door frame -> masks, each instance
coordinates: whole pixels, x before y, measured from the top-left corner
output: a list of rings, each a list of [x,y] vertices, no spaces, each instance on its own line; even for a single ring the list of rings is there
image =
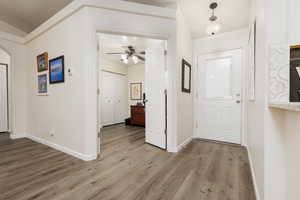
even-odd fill
[[[6,85],[7,101],[7,132],[10,132],[10,113],[9,115],[10,109],[9,110],[10,106],[9,90],[9,71],[8,64],[2,63],[0,63],[0,65],[5,66],[6,72],[6,79],[7,85]],[[0,133],[4,133],[2,132],[0,132]]]
[[[214,51],[203,53],[197,54],[194,58],[194,64],[195,68],[194,79],[195,90],[194,105],[194,130],[193,137],[195,138],[199,138],[198,134],[197,133],[199,121],[199,109],[198,105],[199,97],[199,89],[198,85],[199,81],[199,77],[198,76],[200,67],[199,58],[205,56],[213,54],[221,53],[240,50],[241,52],[241,68],[242,66],[241,73],[241,140],[240,144],[243,146],[247,146],[247,140],[246,136],[247,126],[246,120],[247,114],[247,96],[246,92],[247,82],[247,74],[246,65],[247,67],[246,58],[246,54],[247,50],[246,46],[242,46],[242,47],[230,49],[225,49],[218,51]]]
[[[176,138],[176,134],[170,134],[172,130],[170,131],[169,127],[175,127],[174,120],[172,115],[173,114],[167,111],[177,105],[176,104],[176,101],[169,97],[174,95],[174,81],[172,77],[172,72],[170,69],[169,62],[168,54],[166,57],[165,68],[168,74],[166,79],[167,85],[165,89],[167,98],[166,109],[166,122],[165,126],[166,130],[165,132],[166,136],[166,150],[169,152],[177,152],[176,143],[175,145]],[[149,34],[137,32],[131,32],[128,30],[96,30],[97,44],[97,89],[98,87],[97,95],[97,112],[99,113],[101,107],[101,103],[99,99],[101,94],[98,88],[100,79],[99,74],[100,70],[99,63],[100,59],[99,55],[99,51],[101,47],[101,44],[99,45],[100,42],[98,38],[98,34],[104,34],[121,35],[119,36],[125,35],[131,37],[140,37],[144,38],[161,40],[165,41],[166,51],[169,52],[169,42],[173,39],[170,36],[158,34]],[[101,154],[100,149],[101,141],[98,137],[99,133],[101,136],[101,130],[98,130],[97,139],[96,137],[97,143],[97,154],[99,155]],[[97,120],[97,125],[101,120],[99,114]]]

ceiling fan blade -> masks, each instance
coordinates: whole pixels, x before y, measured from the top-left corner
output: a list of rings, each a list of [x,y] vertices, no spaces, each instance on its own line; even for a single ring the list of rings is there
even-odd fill
[[[137,55],[136,55],[140,60],[145,61],[145,58],[141,56]]]
[[[103,53],[106,54],[112,55],[117,54],[125,54],[123,53]]]

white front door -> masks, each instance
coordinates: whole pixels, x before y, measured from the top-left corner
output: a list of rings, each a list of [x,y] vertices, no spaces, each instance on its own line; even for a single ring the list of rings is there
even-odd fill
[[[154,45],[146,50],[145,73],[145,92],[147,101],[146,106],[146,142],[153,145],[161,148],[166,149],[165,116],[165,90],[166,86],[165,75],[165,46],[163,41],[161,44]]]
[[[198,85],[198,94],[196,108],[198,111],[198,118],[196,133],[198,137],[206,139],[232,143],[241,144],[241,77],[242,65],[241,50],[234,50],[225,52],[199,56],[198,59],[198,71],[197,76],[199,77],[197,85]]]
[[[7,84],[7,65],[0,64],[0,132],[7,132],[8,130],[8,103]]]

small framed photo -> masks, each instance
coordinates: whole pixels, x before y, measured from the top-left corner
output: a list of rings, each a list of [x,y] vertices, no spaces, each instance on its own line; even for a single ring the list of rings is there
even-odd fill
[[[49,80],[50,84],[63,83],[65,79],[64,70],[64,56],[61,56],[50,60],[49,63]]]
[[[44,95],[48,95],[48,77],[46,76],[49,76],[45,73],[46,74],[39,74],[38,77],[38,95],[42,96]]]
[[[38,72],[42,72],[48,70],[48,53],[46,52],[42,54],[37,56],[37,70]]]
[[[182,92],[189,93],[191,93],[191,66],[186,60],[182,59]]]
[[[142,83],[131,83],[130,86],[130,92],[131,100],[142,100]]]

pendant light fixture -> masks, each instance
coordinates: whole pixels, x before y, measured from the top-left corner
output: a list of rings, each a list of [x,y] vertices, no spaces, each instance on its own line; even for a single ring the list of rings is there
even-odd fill
[[[207,27],[206,29],[206,33],[209,35],[213,35],[212,36],[216,34],[220,31],[221,27],[221,25],[216,22],[218,18],[219,17],[215,16],[214,11],[218,6],[218,5],[216,2],[212,2],[209,6],[209,7],[212,11],[212,14],[210,18],[209,19],[210,23]]]

